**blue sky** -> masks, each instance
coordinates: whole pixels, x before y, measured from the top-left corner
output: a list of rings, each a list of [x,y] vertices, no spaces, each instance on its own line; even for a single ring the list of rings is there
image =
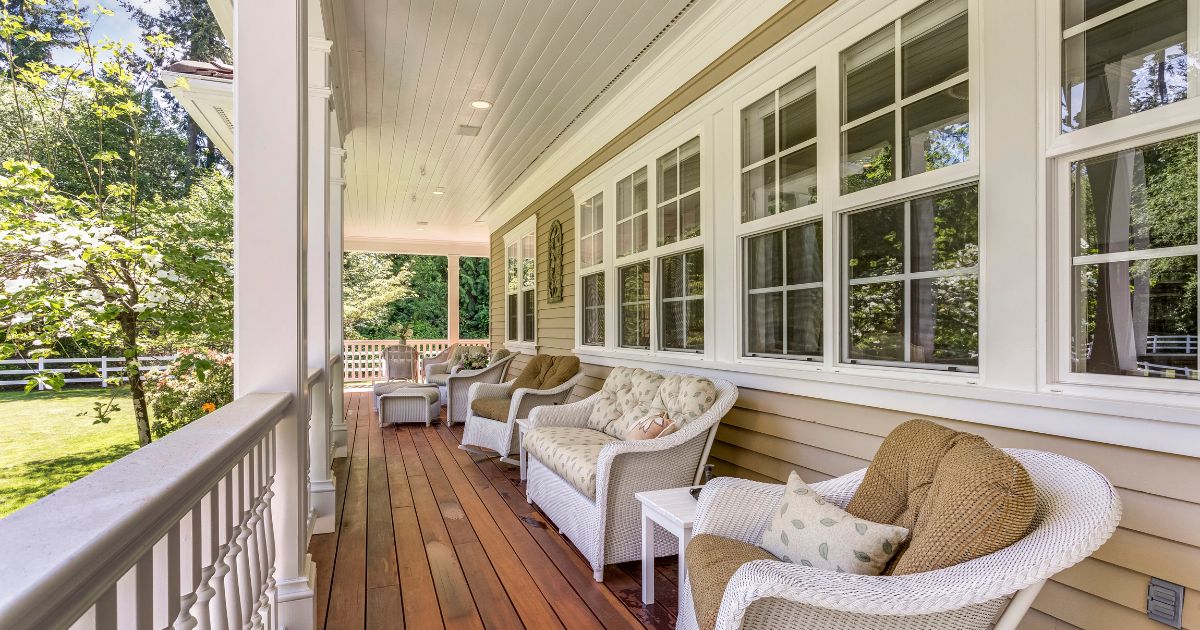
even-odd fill
[[[140,48],[141,29],[130,19],[126,11],[114,0],[104,1],[101,5],[115,12],[114,16],[95,15],[92,11],[97,4],[96,0],[80,0],[79,4],[86,10],[85,17],[94,24],[92,40],[96,42],[105,37],[115,40],[122,40],[134,44]],[[79,58],[73,50],[59,49],[54,52],[54,61],[64,65],[70,65]],[[149,12],[156,13],[165,6],[167,0],[135,0],[134,4],[139,5]]]

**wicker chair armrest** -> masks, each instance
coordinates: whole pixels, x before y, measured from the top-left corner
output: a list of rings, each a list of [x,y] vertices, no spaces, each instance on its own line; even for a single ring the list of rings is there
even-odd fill
[[[533,408],[529,413],[528,419],[530,428],[549,426],[586,428],[594,405],[594,401],[591,397],[573,403],[557,405],[544,405]]]
[[[469,370],[455,369],[451,374],[447,381],[448,385],[453,382],[458,386],[468,385],[478,383],[498,383],[503,375],[505,365],[496,364],[482,368]]]
[[[511,387],[510,383],[495,383],[477,382],[470,385],[468,397],[468,403],[471,403],[477,399],[492,398],[503,398],[507,396]]]
[[[730,477],[721,477],[712,480],[704,486],[699,498],[693,529],[694,534],[707,533],[756,545],[761,541],[762,533],[768,525],[783,494],[785,486],[778,484],[771,484]]]
[[[451,366],[449,362],[427,362],[425,365],[426,377],[435,374],[449,374],[451,371]]]
[[[577,373],[574,377],[554,388],[539,390],[524,388],[517,389],[513,394],[509,415],[510,419],[526,418],[536,407],[559,405],[566,401],[574,387],[582,377],[582,373]]]

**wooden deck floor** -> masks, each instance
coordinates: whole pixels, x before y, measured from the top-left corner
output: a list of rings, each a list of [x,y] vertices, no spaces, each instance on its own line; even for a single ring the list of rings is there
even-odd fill
[[[316,584],[316,627],[329,629],[432,628],[674,628],[677,570],[674,558],[659,558],[656,579],[656,605],[641,605],[639,562],[606,567],[604,584],[595,583],[588,563],[526,499],[515,467],[457,449],[462,427],[407,425],[379,428],[368,393],[346,394],[349,458],[337,460],[339,529],[334,533],[314,536],[311,549],[318,568]]]

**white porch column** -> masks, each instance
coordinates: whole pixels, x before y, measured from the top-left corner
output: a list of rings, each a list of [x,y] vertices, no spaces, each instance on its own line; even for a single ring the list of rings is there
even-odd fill
[[[238,40],[235,50],[235,148],[238,164],[235,193],[235,396],[261,392],[290,393],[292,402],[275,432],[275,470],[271,513],[275,542],[272,603],[276,608],[276,625],[291,630],[311,629],[314,611],[308,556],[308,447],[305,345],[305,316],[306,74],[306,6],[300,0],[261,0],[234,3],[234,17]]]
[[[458,343],[460,335],[460,255],[449,255],[448,259],[447,294],[447,303],[448,323],[447,338],[450,344]]]
[[[307,366],[322,370],[323,377],[311,390],[310,462],[309,483],[314,535],[334,531],[335,485],[331,474],[330,441],[331,404],[328,385],[331,378],[329,343],[330,284],[327,253],[329,249],[329,107],[332,94],[329,77],[329,64],[332,41],[310,36],[308,42],[308,245],[307,270],[308,282],[307,305]]]
[[[328,260],[330,284],[329,319],[329,348],[330,356],[342,357],[344,353],[343,302],[342,274],[343,270],[343,208],[345,185],[344,170],[345,150],[341,148],[341,137],[337,127],[337,116],[331,113],[330,159],[329,163],[330,183],[329,256]],[[347,431],[344,419],[344,358],[333,371],[331,437],[334,458],[347,457]]]

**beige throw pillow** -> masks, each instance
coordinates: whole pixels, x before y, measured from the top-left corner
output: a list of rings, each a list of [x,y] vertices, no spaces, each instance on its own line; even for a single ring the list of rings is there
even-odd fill
[[[662,411],[655,411],[641,418],[630,427],[623,439],[630,440],[646,440],[669,435],[677,430],[678,425]]]
[[[880,575],[889,561],[909,535],[907,528],[870,522],[855,517],[827,501],[803,482],[794,470],[790,475],[781,503],[763,536],[760,546],[785,561],[835,572],[865,575]]]

